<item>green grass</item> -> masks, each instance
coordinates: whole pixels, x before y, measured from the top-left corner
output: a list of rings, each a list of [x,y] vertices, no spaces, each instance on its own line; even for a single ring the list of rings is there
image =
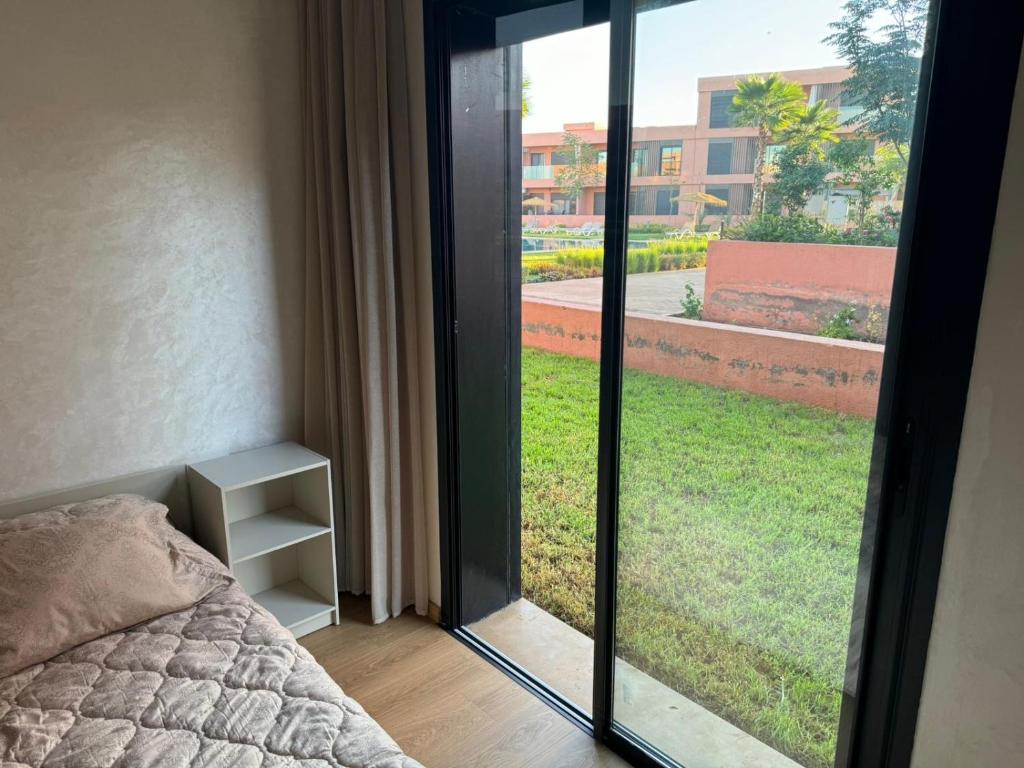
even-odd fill
[[[553,258],[557,251],[537,251],[533,252],[522,254],[521,259],[522,264],[525,265],[549,262],[553,261]]]
[[[873,428],[869,420],[629,370],[623,383],[617,655],[805,765],[824,768],[833,761]],[[593,614],[598,398],[598,365],[590,361],[523,349],[523,595],[584,633],[592,634]]]

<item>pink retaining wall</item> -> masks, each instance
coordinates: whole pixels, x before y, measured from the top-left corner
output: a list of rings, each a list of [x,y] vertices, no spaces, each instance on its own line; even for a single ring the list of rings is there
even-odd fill
[[[628,312],[626,318],[625,366],[649,372],[868,417],[875,415],[883,352],[883,345],[829,339],[783,332]],[[532,299],[522,300],[522,345],[598,361],[600,349],[600,310],[592,307]]]
[[[851,305],[856,305],[858,319],[863,321],[872,309],[878,313],[879,330],[884,330],[888,317],[896,255],[896,248],[818,244],[774,243],[723,240],[709,242],[703,318],[710,321],[815,334],[835,313]]]

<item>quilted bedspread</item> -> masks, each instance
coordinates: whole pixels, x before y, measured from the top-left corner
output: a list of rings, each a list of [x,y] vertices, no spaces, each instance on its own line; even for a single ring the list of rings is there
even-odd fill
[[[0,765],[7,767],[80,768],[119,766],[146,768],[285,768],[412,768],[417,766],[354,700],[346,696],[304,648],[280,624],[233,583],[217,590],[188,610],[159,617],[134,628],[102,637],[0,680]]]

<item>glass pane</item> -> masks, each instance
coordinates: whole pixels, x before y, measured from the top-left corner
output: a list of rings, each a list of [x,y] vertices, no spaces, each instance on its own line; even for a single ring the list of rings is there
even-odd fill
[[[630,731],[686,766],[832,766],[844,693],[852,697],[858,659],[847,652],[861,642],[851,631],[871,456],[926,4],[916,1],[876,4],[903,10],[899,17],[877,10],[862,24],[850,15],[867,3],[823,0],[753,3],[748,0],[697,0],[683,4],[642,3],[636,21],[633,128],[634,155],[659,159],[632,163],[623,387],[614,712],[615,726]]]
[[[606,24],[530,40],[521,45],[523,80],[521,262],[521,598],[468,626],[472,631],[588,713],[592,702],[599,362],[604,242],[609,30]]]

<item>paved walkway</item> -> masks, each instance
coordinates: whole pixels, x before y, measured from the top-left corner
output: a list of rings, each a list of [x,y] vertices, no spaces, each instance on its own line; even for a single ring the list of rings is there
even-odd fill
[[[626,287],[626,308],[630,311],[638,311],[663,315],[674,315],[683,311],[680,302],[685,295],[685,284],[692,284],[697,295],[703,298],[705,282],[705,269],[700,269],[634,274],[628,275]],[[591,306],[601,307],[603,278],[602,277],[529,284],[522,287],[523,297],[562,301]]]

